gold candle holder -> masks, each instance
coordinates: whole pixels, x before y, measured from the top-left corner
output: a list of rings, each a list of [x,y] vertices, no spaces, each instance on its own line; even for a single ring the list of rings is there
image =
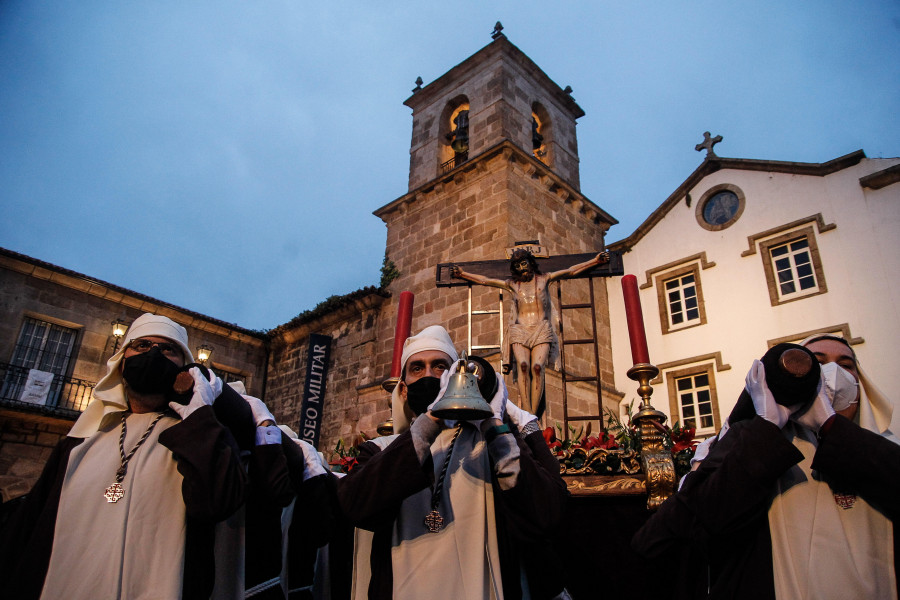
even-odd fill
[[[382,382],[382,387],[388,394],[392,394],[394,389],[398,384],[400,380],[400,377],[389,377]]]
[[[639,411],[633,418],[653,417],[659,419],[661,423],[666,421],[666,415],[660,411],[654,409],[651,403],[651,398],[653,389],[649,382],[659,374],[659,369],[655,366],[648,363],[640,363],[635,365],[627,371],[627,376],[633,380],[639,382],[638,393],[642,400]]]
[[[400,381],[400,377],[389,377],[382,382],[382,388],[389,394],[388,403],[390,409],[391,407],[391,396],[394,390]],[[376,430],[380,436],[385,436],[392,435],[394,431],[393,422],[392,418],[391,418],[377,425]]]
[[[642,400],[638,411],[631,420],[638,425],[641,433],[641,461],[646,480],[648,496],[648,510],[656,510],[675,491],[675,469],[671,451],[664,446],[664,437],[661,430],[667,418],[664,413],[655,409],[651,404],[652,388],[649,382],[659,374],[659,368],[648,363],[637,363],[627,373],[629,378],[639,383],[638,393]]]

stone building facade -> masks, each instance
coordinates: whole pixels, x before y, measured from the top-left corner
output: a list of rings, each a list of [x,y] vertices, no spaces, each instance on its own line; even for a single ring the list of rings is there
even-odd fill
[[[0,357],[0,495],[7,500],[27,492],[37,478],[53,447],[68,430],[90,399],[93,388],[106,371],[106,362],[119,347],[111,324],[116,319],[126,326],[145,311],[165,315],[186,327],[192,346],[206,345],[213,350],[208,363],[226,380],[243,380],[252,395],[265,395],[266,349],[264,334],[244,329],[97,279],[0,248]],[[54,374],[49,392],[41,403],[24,402],[23,395],[29,375],[33,370]]]

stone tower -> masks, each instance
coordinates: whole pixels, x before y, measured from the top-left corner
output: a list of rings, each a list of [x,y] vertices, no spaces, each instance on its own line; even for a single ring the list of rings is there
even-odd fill
[[[604,234],[617,221],[580,193],[576,120],[585,114],[567,91],[559,87],[530,58],[495,30],[494,41],[425,87],[417,87],[404,104],[412,109],[413,124],[408,193],[373,212],[387,224],[387,254],[402,275],[389,286],[393,297],[382,306],[376,339],[376,363],[388,375],[399,292],[408,290],[416,294],[412,326],[413,333],[433,324],[445,325],[460,350],[466,347],[468,310],[467,288],[437,288],[434,280],[438,263],[506,259],[506,249],[518,241],[537,240],[553,255],[594,252],[604,248]],[[613,388],[606,287],[602,282],[594,286],[602,381],[610,383],[603,403],[612,406],[619,400]],[[481,319],[473,324],[473,344],[498,343],[498,320]],[[473,288],[473,306],[498,306],[498,290],[477,286]],[[553,403],[553,372],[547,381],[551,420],[562,418]],[[587,294],[585,281],[566,282],[566,294]],[[582,414],[597,413],[595,391],[593,409],[584,406]],[[360,402],[377,391],[360,389]],[[387,416],[386,405],[381,404],[376,413]],[[569,399],[570,412],[580,412]],[[515,386],[507,382],[513,398]]]

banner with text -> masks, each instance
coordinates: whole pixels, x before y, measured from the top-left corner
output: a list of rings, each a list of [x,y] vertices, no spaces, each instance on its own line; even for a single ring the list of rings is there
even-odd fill
[[[303,397],[299,438],[317,447],[320,433],[323,411],[330,353],[331,337],[312,333],[309,337],[308,355]]]
[[[46,404],[54,376],[52,372],[46,372],[30,368],[27,379],[19,397],[19,401],[34,404],[42,405]]]

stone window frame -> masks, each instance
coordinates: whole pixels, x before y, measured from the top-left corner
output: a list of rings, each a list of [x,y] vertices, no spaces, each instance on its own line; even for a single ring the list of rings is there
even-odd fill
[[[843,338],[852,346],[865,343],[864,337],[854,337],[851,332],[849,323],[841,323],[791,335],[768,340],[766,345],[770,348],[781,343],[798,343],[810,336],[823,334],[832,335]]]
[[[707,320],[700,271],[715,267],[716,263],[708,260],[705,251],[647,270],[645,274],[645,282],[641,284],[640,288],[645,289],[656,286],[657,292],[657,302],[661,331],[663,335],[681,331],[706,324]],[[700,314],[699,320],[686,325],[670,326],[667,297],[664,283],[676,277],[681,277],[693,271],[697,293],[698,307]]]
[[[86,406],[89,395],[78,403],[60,403],[80,357],[82,340],[85,329],[83,325],[25,309],[19,316],[17,329],[9,356],[3,358],[8,362],[4,374],[0,379],[0,397],[4,404],[8,401],[19,402],[21,392],[25,387],[28,370],[40,370],[53,374],[53,383],[44,397],[41,410],[53,415],[57,409],[71,409],[81,413]],[[58,343],[64,338],[68,338],[68,344]]]
[[[703,228],[709,231],[721,231],[731,226],[741,217],[746,205],[746,197],[744,193],[738,186],[728,183],[724,183],[713,186],[705,192],[697,203],[695,211],[695,217],[699,225]],[[717,194],[723,191],[729,191],[735,194],[739,202],[738,208],[736,212],[727,222],[717,225],[713,225],[706,222],[703,217],[703,211],[708,201]]]
[[[27,310],[21,314],[17,331],[11,354],[7,360],[10,364],[14,364],[20,344],[22,334],[27,320],[31,320],[71,331],[73,335],[65,369],[61,369],[57,374],[61,376],[71,376],[80,354],[82,338],[84,331],[84,325],[33,311]]]
[[[740,255],[746,257],[759,252],[769,293],[771,306],[777,306],[827,293],[828,289],[824,272],[824,268],[818,248],[817,235],[836,229],[836,224],[826,224],[821,212],[747,237],[749,248]],[[773,247],[804,238],[808,240],[810,256],[818,287],[815,291],[803,294],[797,294],[787,298],[782,298],[778,286],[770,250]]]
[[[821,277],[817,276],[815,267],[816,263],[813,250],[810,245],[810,237],[806,234],[799,237],[788,236],[787,240],[782,243],[772,244],[767,248],[779,298],[783,302],[787,300],[817,294],[820,290],[819,282]],[[789,284],[790,290],[784,291]],[[783,280],[783,274],[789,278]],[[805,273],[801,269],[810,271]]]
[[[710,393],[714,422],[712,430],[707,429],[703,431],[714,433],[722,427],[722,420],[718,397],[718,392],[715,373],[732,369],[729,364],[723,363],[720,351],[691,357],[658,365],[661,373],[649,383],[659,387],[665,380],[669,404],[669,414],[670,424],[680,419],[681,414],[675,380],[691,375],[707,374],[709,379]],[[707,435],[698,429],[697,435]]]
[[[679,372],[670,372],[667,377],[667,381],[670,400],[670,410],[672,414],[673,424],[678,421],[684,428],[693,425],[696,435],[703,436],[715,434],[719,427],[716,386],[712,365],[706,364],[705,368],[685,369]],[[706,376],[711,414],[699,415],[698,390],[694,387],[694,377]],[[685,416],[681,411],[682,405],[680,397],[683,392],[678,388],[678,383],[687,379],[691,379],[691,388],[692,406],[698,413],[690,417]],[[711,426],[703,427],[700,422],[700,416],[711,417],[713,422]]]

